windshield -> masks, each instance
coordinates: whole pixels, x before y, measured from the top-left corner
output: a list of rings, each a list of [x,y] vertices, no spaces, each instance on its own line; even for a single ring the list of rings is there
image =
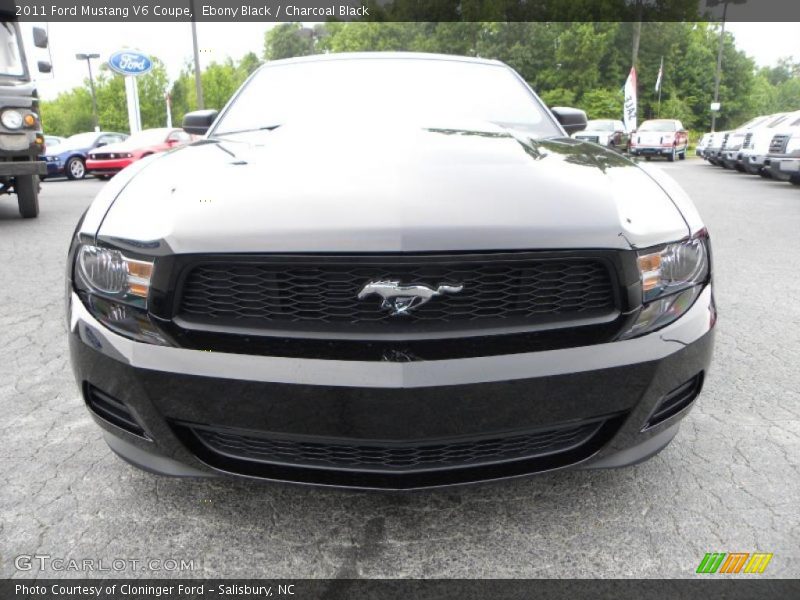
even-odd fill
[[[149,130],[144,130],[137,133],[133,134],[124,141],[124,145],[131,147],[141,147],[164,143],[168,135],[171,130],[163,129],[153,129]]]
[[[614,121],[610,120],[594,120],[588,122],[586,129],[588,131],[613,131],[616,129]]]
[[[223,135],[236,132],[271,127],[298,121],[349,123],[376,120],[389,123],[397,120],[411,121],[422,126],[435,127],[460,121],[488,123],[521,130],[534,136],[555,136],[561,133],[541,106],[512,71],[504,66],[452,60],[401,58],[349,58],[281,64],[262,68],[250,81],[223,115],[212,135]]]
[[[4,22],[0,24],[0,75],[9,75],[17,77],[24,75],[24,71],[19,44],[15,29],[11,23]]]
[[[675,123],[672,121],[646,121],[639,127],[639,131],[644,132],[650,131],[651,132],[674,132],[676,129]]]

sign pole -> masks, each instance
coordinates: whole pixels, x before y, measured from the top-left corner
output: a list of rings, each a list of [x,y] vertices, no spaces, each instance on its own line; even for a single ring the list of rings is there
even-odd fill
[[[138,88],[135,76],[126,75],[125,78],[126,95],[130,133],[133,134],[141,131],[141,119],[138,92]]]
[[[130,134],[138,133],[142,128],[138,88],[136,77],[147,73],[153,68],[153,62],[147,55],[135,50],[123,50],[113,53],[107,63],[110,68],[124,77]]]

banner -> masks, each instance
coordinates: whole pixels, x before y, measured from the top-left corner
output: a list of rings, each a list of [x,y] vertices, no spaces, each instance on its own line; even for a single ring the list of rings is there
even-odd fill
[[[637,80],[635,67],[632,67],[624,87],[624,108],[623,121],[628,132],[635,130],[637,127]]]

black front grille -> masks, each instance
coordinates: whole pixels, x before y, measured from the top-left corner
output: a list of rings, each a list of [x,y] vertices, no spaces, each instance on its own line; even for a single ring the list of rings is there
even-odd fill
[[[412,471],[471,466],[545,456],[569,451],[584,444],[599,431],[605,421],[596,421],[539,431],[477,440],[447,440],[406,443],[344,441],[328,443],[307,438],[302,440],[269,437],[263,433],[192,426],[188,427],[194,437],[212,453],[234,459],[283,465],[365,471]]]
[[[196,264],[190,269],[183,285],[178,315],[195,323],[242,325],[257,323],[262,328],[352,328],[356,326],[379,331],[399,324],[405,329],[414,324],[485,327],[535,324],[612,315],[617,307],[610,267],[598,258],[536,258],[529,253],[523,256],[423,256],[402,258],[370,257],[283,261],[279,260],[218,261]],[[376,294],[359,300],[358,293],[369,281],[396,280],[403,284],[423,284],[435,289],[444,284],[464,286],[460,293],[444,293],[415,308],[411,314],[398,317],[381,308],[381,299]]]
[[[785,153],[789,138],[789,135],[778,134],[778,135],[773,136],[769,148],[769,154],[783,154]]]

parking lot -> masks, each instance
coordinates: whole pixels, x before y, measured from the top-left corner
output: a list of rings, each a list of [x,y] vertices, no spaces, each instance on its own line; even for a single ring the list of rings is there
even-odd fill
[[[706,552],[769,552],[775,555],[762,577],[799,577],[800,567],[800,277],[794,272],[800,239],[800,188],[726,170],[692,159],[663,165],[693,197],[712,234],[719,319],[715,359],[704,392],[672,445],[649,462],[623,470],[563,472],[486,485],[407,494],[358,493],[230,480],[180,480],[157,477],[129,467],[111,453],[81,402],[69,367],[63,305],[65,254],[75,223],[103,184],[95,180],[43,182],[40,218],[20,220],[14,199],[0,198],[1,313],[0,320],[0,430],[0,577],[85,576],[80,572],[15,569],[14,556],[40,554],[67,559],[193,560],[193,569],[166,572],[140,566],[94,574],[133,577],[564,577],[691,577]]]

